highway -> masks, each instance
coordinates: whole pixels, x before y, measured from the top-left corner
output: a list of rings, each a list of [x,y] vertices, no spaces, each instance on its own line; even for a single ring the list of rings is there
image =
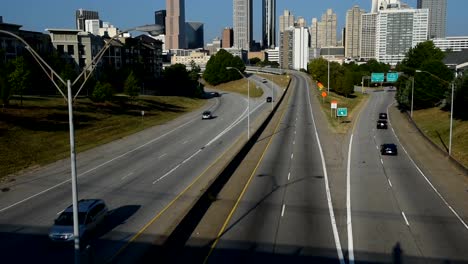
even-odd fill
[[[376,121],[380,112],[386,112],[394,103],[394,92],[388,91],[372,92],[367,107],[363,109],[353,135],[350,168],[350,192],[353,246],[356,262],[381,263],[392,261],[400,263],[468,263],[468,257],[468,227],[454,214],[449,203],[437,189],[430,184],[429,175],[423,174],[406,152],[393,131],[391,115],[388,129],[376,129]],[[381,156],[378,147],[384,143],[395,143],[398,147],[398,156]],[[431,153],[422,153],[419,155],[431,155]]]
[[[198,176],[231,146],[240,135],[246,135],[247,123],[247,99],[240,95],[221,92],[221,96],[210,99],[204,109],[188,114],[167,124],[151,128],[136,134],[77,155],[78,179],[78,198],[100,198],[105,200],[110,210],[108,221],[104,230],[99,230],[98,238],[91,242],[91,247],[86,253],[96,264],[107,261],[149,222]],[[0,203],[0,246],[2,250],[2,263],[28,263],[32,262],[53,263],[73,263],[73,245],[57,245],[50,242],[47,236],[49,229],[57,215],[71,203],[70,162],[65,159],[14,178],[14,180],[1,184]],[[270,106],[265,103],[265,97],[272,92],[269,87],[263,97],[251,100],[251,122],[257,118],[262,111],[270,111]],[[211,110],[216,118],[209,120],[201,120],[201,112],[205,110]]]
[[[287,108],[255,173],[245,194],[229,220],[228,224],[214,250],[208,259],[208,263],[254,263],[258,262],[267,263],[339,263],[341,250],[337,250],[337,234],[336,225],[332,224],[332,203],[326,198],[331,196],[327,189],[328,180],[316,133],[315,122],[311,106],[307,80],[301,75],[295,75],[295,84],[292,88],[290,100],[285,103]]]

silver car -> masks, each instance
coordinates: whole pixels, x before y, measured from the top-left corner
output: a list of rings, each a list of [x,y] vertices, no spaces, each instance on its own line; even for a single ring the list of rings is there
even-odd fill
[[[108,209],[104,201],[100,199],[83,199],[78,202],[78,218],[80,239],[84,240],[89,239],[89,237],[105,219],[108,213]],[[73,222],[73,208],[71,204],[55,219],[54,223],[49,232],[49,237],[52,241],[59,242],[69,242],[74,241]]]

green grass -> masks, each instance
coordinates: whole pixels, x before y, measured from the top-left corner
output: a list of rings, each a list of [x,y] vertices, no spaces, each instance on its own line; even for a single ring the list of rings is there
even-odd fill
[[[283,75],[267,74],[259,73],[257,75],[262,77],[270,81],[271,79],[275,83],[282,88],[286,88],[289,83],[289,76],[287,75]]]
[[[441,110],[438,108],[432,108],[430,109],[418,110],[413,112],[413,119],[421,130],[436,144],[443,150],[447,150],[449,145],[450,121],[450,112]],[[452,156],[466,167],[468,167],[468,122],[454,119],[453,125],[452,144]]]
[[[68,108],[63,98],[37,97],[26,97],[21,108],[18,101],[13,101],[11,106],[0,109],[0,160],[0,178],[23,169],[43,165],[69,156],[69,139]],[[140,96],[134,101],[128,101],[123,97],[118,97],[115,103],[96,104],[87,99],[78,99],[74,105],[75,139],[77,153],[126,136],[142,130],[146,128],[167,122],[185,113],[201,107],[205,104],[204,100],[180,97]],[[140,111],[145,111],[143,118]]]
[[[221,84],[216,86],[212,86],[208,84],[205,84],[207,88],[211,88],[228,92],[233,92],[241,94],[247,96],[248,94],[248,84],[247,80],[244,78],[239,80],[233,81],[226,83]],[[250,82],[250,97],[257,98],[255,97],[260,97],[264,94],[262,89],[257,87],[254,82]]]
[[[325,98],[321,96],[322,91],[319,91],[317,87],[313,81],[313,83],[310,88],[317,91],[317,95],[318,99],[331,127],[335,133],[347,133],[353,127],[356,117],[359,105],[368,97],[368,95],[359,93],[355,93],[348,97],[348,98],[337,94],[332,91]],[[337,101],[337,108],[348,108],[348,117],[336,117],[336,110],[331,111],[331,101],[335,101],[333,100]],[[326,92],[326,88],[322,90]]]

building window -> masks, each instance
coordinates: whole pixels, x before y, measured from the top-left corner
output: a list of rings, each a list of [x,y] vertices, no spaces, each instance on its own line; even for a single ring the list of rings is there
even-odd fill
[[[67,49],[68,55],[74,55],[75,51],[74,53],[74,45],[67,45]]]
[[[60,55],[64,54],[64,45],[57,45],[57,51]]]

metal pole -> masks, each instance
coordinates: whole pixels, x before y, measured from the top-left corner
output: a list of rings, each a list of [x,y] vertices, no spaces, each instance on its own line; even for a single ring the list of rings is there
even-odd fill
[[[273,110],[274,95],[273,78],[273,76],[270,81],[271,83],[272,98],[271,107],[272,112]]]
[[[363,93],[364,89],[364,75],[362,78],[361,86],[362,84],[361,93]]]
[[[250,139],[250,81],[248,77],[247,76],[248,84],[248,132],[247,130],[248,139]]]
[[[413,117],[413,107],[414,91],[414,85],[415,79],[413,75],[412,80],[412,86],[411,101],[411,110],[410,115],[412,119]]]
[[[451,105],[450,125],[449,143],[449,156],[451,155],[452,141],[453,122],[453,111],[454,93],[454,83],[452,82],[451,86],[452,90]]]
[[[70,146],[71,162],[72,184],[72,190],[73,212],[73,221],[74,243],[74,255],[76,264],[80,263],[80,246],[78,209],[77,184],[76,166],[75,143],[72,106],[73,102],[72,98],[72,93],[71,84],[70,80],[67,80],[68,100],[69,123],[70,135]]]
[[[330,91],[329,93],[330,85],[330,63],[329,59],[330,59],[328,56],[328,75],[327,88],[327,92],[329,95]]]

